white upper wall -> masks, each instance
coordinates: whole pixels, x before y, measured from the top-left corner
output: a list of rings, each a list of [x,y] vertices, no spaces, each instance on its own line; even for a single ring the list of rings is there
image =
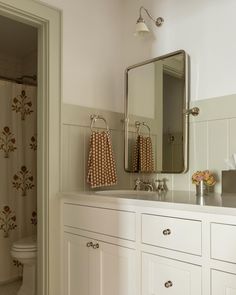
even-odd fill
[[[236,85],[235,81],[236,71],[236,42],[234,31],[236,24],[236,0],[180,0],[176,1],[170,0],[85,0],[81,1],[75,0],[45,0],[43,1],[63,10],[63,102],[68,103],[116,111],[123,111],[123,75],[125,67],[149,58],[180,49],[184,49],[189,53],[191,61],[191,100],[196,100],[236,93]],[[133,36],[139,8],[142,5],[149,9],[153,16],[164,16],[165,22],[161,28],[155,28],[147,19],[147,23],[154,31],[145,40]]]
[[[126,0],[126,28],[125,40],[126,64],[131,64],[149,58],[154,57],[180,49],[184,49],[190,56],[191,66],[191,100],[196,100],[236,93],[236,85],[235,81],[236,71],[236,40],[233,36],[235,35],[236,20],[235,16],[236,6],[236,0],[230,0],[225,1],[219,0],[148,0],[142,1],[138,0]],[[144,15],[146,22],[153,31],[146,39],[138,39],[132,36],[134,28],[134,24],[138,14],[138,9],[142,5],[149,9],[152,15],[156,17],[161,16],[166,20],[161,28],[154,27]]]
[[[123,0],[61,0],[45,0],[43,1],[60,9],[63,11],[63,102],[71,104],[75,104],[94,108],[123,111],[123,68],[121,63],[122,59],[122,26]]]

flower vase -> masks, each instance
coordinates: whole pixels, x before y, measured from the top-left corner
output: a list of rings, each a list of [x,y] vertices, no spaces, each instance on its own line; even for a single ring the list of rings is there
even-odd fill
[[[206,196],[207,194],[207,187],[202,179],[197,186],[196,184],[196,196],[201,197]]]

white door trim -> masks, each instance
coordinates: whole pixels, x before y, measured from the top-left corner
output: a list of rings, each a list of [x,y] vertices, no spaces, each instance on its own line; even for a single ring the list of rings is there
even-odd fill
[[[58,197],[58,193],[60,189],[60,129],[61,95],[61,12],[58,10],[33,0],[0,0],[0,15],[6,16],[15,20],[23,22],[38,28],[38,107],[38,141],[39,141],[38,154],[37,178],[38,214],[38,295],[56,295],[60,294],[60,259],[61,255],[60,242],[60,203]]]

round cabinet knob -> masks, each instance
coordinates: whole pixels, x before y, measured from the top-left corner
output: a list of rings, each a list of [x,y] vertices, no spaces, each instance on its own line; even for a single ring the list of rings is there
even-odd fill
[[[171,230],[170,229],[166,229],[164,230],[163,231],[163,235],[170,235],[171,234]]]
[[[91,242],[87,242],[86,246],[88,247],[92,247],[93,245],[93,243]]]
[[[93,247],[93,249],[98,249],[99,247],[99,243],[94,244],[92,245]]]
[[[168,281],[163,285],[167,288],[169,288],[173,286],[173,283],[170,281]]]

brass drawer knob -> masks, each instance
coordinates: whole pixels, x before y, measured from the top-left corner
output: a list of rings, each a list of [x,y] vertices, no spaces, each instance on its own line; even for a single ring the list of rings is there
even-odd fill
[[[93,247],[93,243],[91,242],[87,242],[86,246],[89,247]]]
[[[170,235],[171,234],[171,230],[170,229],[166,229],[164,230],[163,231],[163,235]]]
[[[170,281],[168,281],[163,285],[167,288],[169,288],[173,286],[173,283]]]

